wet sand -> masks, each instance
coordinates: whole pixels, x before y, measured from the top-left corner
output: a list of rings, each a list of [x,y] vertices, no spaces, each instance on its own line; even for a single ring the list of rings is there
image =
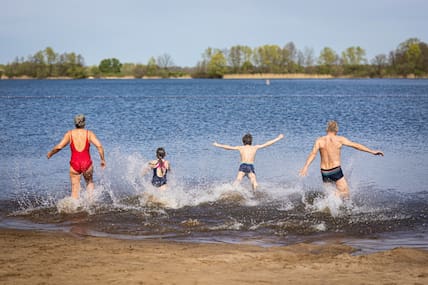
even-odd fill
[[[54,232],[44,232],[0,229],[0,284],[228,284],[408,284],[428,284],[428,251],[402,248],[361,256],[352,256],[353,248],[336,242],[319,245],[305,243],[288,246],[266,248],[246,245],[180,243],[159,240],[120,240],[109,238],[101,238]]]

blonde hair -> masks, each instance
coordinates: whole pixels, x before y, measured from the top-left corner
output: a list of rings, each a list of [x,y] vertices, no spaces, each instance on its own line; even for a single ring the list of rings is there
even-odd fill
[[[338,123],[336,121],[332,120],[327,122],[327,127],[326,131],[328,132],[332,132],[337,133],[339,129]]]

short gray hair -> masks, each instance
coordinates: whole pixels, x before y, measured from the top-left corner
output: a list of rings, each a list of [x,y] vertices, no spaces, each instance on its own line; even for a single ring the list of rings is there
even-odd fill
[[[85,126],[85,116],[83,114],[79,114],[74,117],[74,119],[75,127],[78,128],[84,128]]]

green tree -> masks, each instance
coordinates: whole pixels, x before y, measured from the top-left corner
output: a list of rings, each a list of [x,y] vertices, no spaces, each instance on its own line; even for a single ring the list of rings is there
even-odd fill
[[[93,77],[95,78],[99,78],[101,75],[101,73],[98,67],[99,66],[90,66],[88,69],[88,75]]]
[[[318,60],[319,66],[319,72],[323,74],[334,74],[336,71],[335,66],[337,65],[338,61],[338,56],[334,50],[328,47],[325,47],[320,53]]]
[[[420,42],[419,45],[421,53],[420,59],[417,65],[417,69],[419,70],[426,75],[428,74],[428,44],[424,42]]]
[[[366,53],[364,49],[358,46],[356,47],[350,47],[346,49],[346,50],[342,52],[342,63],[345,65],[358,65],[365,64],[367,61],[365,57]]]
[[[420,40],[416,38],[411,38],[401,43],[400,43],[397,49],[391,55],[393,67],[396,72],[401,75],[415,74],[419,74],[423,71],[418,68],[421,68],[420,62],[423,61],[421,48],[420,44],[422,44]]]
[[[4,65],[0,64],[0,79],[5,75],[5,71],[6,67]]]
[[[109,59],[104,59],[100,62],[99,66],[99,70],[104,74],[119,74],[121,71],[122,65],[118,59],[116,58],[107,58]]]
[[[227,62],[223,52],[219,50],[216,50],[212,55],[210,60],[207,65],[207,68],[208,76],[212,78],[222,78],[223,76],[226,72],[226,64]]]
[[[57,75],[54,70],[54,67],[56,63],[58,55],[54,51],[51,47],[46,47],[44,51],[44,55],[46,59],[46,62],[48,66],[48,76],[55,76]]]
[[[228,51],[227,55],[227,59],[228,63],[231,67],[233,73],[237,73],[240,71],[242,64],[242,59],[241,46],[239,45],[235,45],[237,46],[232,46]]]
[[[154,57],[151,57],[148,62],[147,64],[146,73],[147,76],[154,76],[158,75],[158,71],[159,67],[157,66],[156,61]]]
[[[206,48],[202,55],[202,60],[198,62],[196,67],[195,67],[193,73],[192,71],[192,76],[196,78],[205,78],[209,77],[208,71],[208,67],[209,63],[211,60],[214,53],[214,49],[210,47]]]
[[[342,67],[344,71],[344,74],[359,77],[364,77],[369,75],[370,71],[365,65],[367,62],[365,55],[366,54],[365,50],[358,46],[356,47],[350,47],[343,51],[341,59]]]
[[[249,46],[235,45],[237,46],[233,46],[228,50],[227,55],[227,61],[231,68],[233,73],[246,72],[250,69],[250,66],[252,66],[251,61],[252,54],[252,50]],[[245,69],[244,67],[245,64]]]
[[[275,73],[280,72],[281,66],[282,57],[281,52],[281,48],[277,45],[265,45],[255,49],[254,54],[254,61],[256,65],[260,72],[265,73]]]
[[[44,78],[48,76],[48,71],[43,51],[38,51],[32,56],[31,60],[32,66],[30,74],[30,76],[38,78]]]

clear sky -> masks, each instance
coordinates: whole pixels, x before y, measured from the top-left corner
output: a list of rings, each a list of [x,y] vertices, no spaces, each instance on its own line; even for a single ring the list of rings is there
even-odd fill
[[[0,63],[9,63],[17,56],[28,56],[50,45],[56,52],[75,52],[83,56],[87,65],[98,65],[101,59],[115,57],[122,62],[146,63],[151,56],[157,57],[165,53],[169,54],[177,66],[195,66],[206,48],[210,47],[223,49],[239,44],[255,47],[267,44],[277,44],[282,46],[291,41],[301,50],[307,47],[313,48],[316,56],[326,46],[331,47],[338,53],[351,46],[360,46],[366,50],[368,60],[381,53],[387,54],[402,42],[413,36],[428,43],[428,0],[226,0],[207,1],[203,0],[63,0],[0,0]]]

